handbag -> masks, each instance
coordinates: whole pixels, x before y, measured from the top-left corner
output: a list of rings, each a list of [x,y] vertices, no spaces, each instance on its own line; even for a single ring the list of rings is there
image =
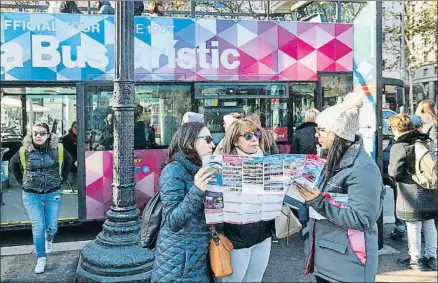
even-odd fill
[[[219,233],[218,234],[213,225],[211,225],[211,231],[210,252],[209,257],[210,255],[210,262],[211,268],[216,278],[220,278],[230,276],[233,272],[231,261],[231,251],[233,250],[233,246],[230,240],[222,234]]]
[[[161,226],[162,222],[162,206],[159,192],[157,192],[148,203],[144,209],[142,215],[140,236],[141,238],[141,246],[144,248],[151,249],[155,248],[156,243]]]
[[[280,215],[276,218],[275,217],[275,222],[276,236],[279,238],[287,238],[292,235],[300,231],[302,227],[302,226],[298,219],[296,218],[291,209],[287,204],[283,204]]]

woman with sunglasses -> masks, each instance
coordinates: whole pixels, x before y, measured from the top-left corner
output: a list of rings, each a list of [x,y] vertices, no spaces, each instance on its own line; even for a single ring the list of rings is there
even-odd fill
[[[210,131],[201,122],[189,122],[182,125],[173,136],[169,149],[169,159],[161,174],[159,181],[160,196],[162,207],[162,222],[157,241],[155,251],[151,282],[210,282],[210,277],[208,261],[209,235],[209,227],[206,223],[204,209],[205,192],[207,184],[212,178],[212,172],[205,168],[201,168],[202,162],[202,156],[211,155],[215,146],[212,140]]]
[[[225,223],[217,227],[233,244],[234,249],[231,254],[233,273],[230,277],[223,278],[223,282],[261,282],[265,271],[269,261],[271,246],[272,225],[270,221],[259,221],[259,222],[248,224],[235,224]],[[265,150],[265,137],[261,128],[257,124],[247,118],[237,120],[230,125],[226,133],[221,154],[229,154],[245,156],[260,157],[266,155]]]
[[[316,137],[324,153],[323,157],[327,160],[324,169],[322,182],[315,188],[308,188],[298,185],[299,192],[310,208],[310,219],[307,230],[306,241],[309,247],[305,252],[308,252],[306,274],[313,273],[317,282],[374,282],[377,271],[378,261],[377,220],[381,214],[383,198],[385,192],[380,172],[375,162],[365,151],[362,138],[357,134],[359,130],[359,112],[364,94],[348,94],[344,103],[327,108],[317,118]]]
[[[11,165],[13,174],[16,179],[22,186],[22,201],[32,225],[32,231],[37,260],[37,263],[34,271],[38,274],[44,272],[46,265],[46,255],[51,252],[53,240],[58,228],[58,217],[62,203],[61,196],[61,184],[66,181],[72,165],[72,159],[68,152],[64,149],[62,158],[58,158],[58,139],[56,135],[50,133],[49,126],[45,123],[35,124],[30,133],[23,139],[24,160],[20,160],[20,151],[11,158]],[[61,159],[63,164],[58,164]]]

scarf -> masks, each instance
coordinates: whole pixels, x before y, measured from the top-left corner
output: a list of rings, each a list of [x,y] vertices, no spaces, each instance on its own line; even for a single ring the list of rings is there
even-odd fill
[[[237,155],[242,156],[260,157],[262,157],[264,156],[264,154],[262,150],[259,147],[257,152],[253,154],[248,154],[244,152],[238,148],[236,148]]]
[[[69,131],[68,135],[70,136],[76,146],[77,144],[77,135],[70,130]]]

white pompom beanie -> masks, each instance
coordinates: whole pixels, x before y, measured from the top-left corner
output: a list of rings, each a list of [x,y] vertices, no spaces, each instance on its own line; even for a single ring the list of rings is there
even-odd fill
[[[339,137],[349,141],[354,142],[355,141],[355,137],[359,130],[359,110],[362,106],[365,93],[349,93],[344,99],[343,103],[336,105],[332,106],[321,112],[318,116],[316,120],[318,127],[325,128],[329,130]]]

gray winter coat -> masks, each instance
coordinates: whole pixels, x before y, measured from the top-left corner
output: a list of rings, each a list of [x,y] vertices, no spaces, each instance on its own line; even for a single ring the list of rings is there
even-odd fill
[[[339,168],[335,171],[334,175],[322,189],[322,194],[315,199],[306,203],[327,219],[319,220],[311,219],[308,226],[309,231],[308,242],[310,248],[308,252],[306,274],[311,273],[332,282],[373,282],[377,273],[378,259],[377,220],[381,213],[383,199],[385,192],[382,182],[382,178],[378,168],[373,160],[363,149],[362,139],[358,136],[356,141],[346,152],[340,162]],[[330,198],[329,193],[339,193],[348,195],[348,205],[343,205]]]
[[[209,249],[209,228],[205,221],[204,204],[205,193],[198,188],[193,182],[194,176],[200,167],[192,163],[180,154],[177,154],[176,161],[169,163],[162,171],[159,182],[160,196],[163,210],[162,213],[162,225],[158,237],[154,255],[155,257],[151,278],[151,282],[209,282],[208,247]]]
[[[25,173],[23,175],[23,169],[20,160],[18,151],[11,159],[11,166],[14,176],[18,182],[22,184],[22,188],[24,191],[36,193],[50,193],[60,188],[62,183],[67,180],[72,164],[72,159],[67,150],[64,150],[63,162],[61,172],[59,172],[58,151],[58,137],[52,133],[49,144],[47,144],[38,149],[33,145],[31,136],[27,135],[23,141],[23,145],[26,149],[25,153],[26,167]]]
[[[436,190],[428,190],[421,187],[412,180],[412,175],[415,171],[415,156],[414,145],[416,140],[430,141],[426,134],[422,134],[417,131],[413,131],[405,134],[399,137],[396,142],[391,148],[388,170],[388,174],[397,183],[397,194],[396,213],[398,218],[409,222],[422,221],[432,219],[438,217],[438,195]]]

